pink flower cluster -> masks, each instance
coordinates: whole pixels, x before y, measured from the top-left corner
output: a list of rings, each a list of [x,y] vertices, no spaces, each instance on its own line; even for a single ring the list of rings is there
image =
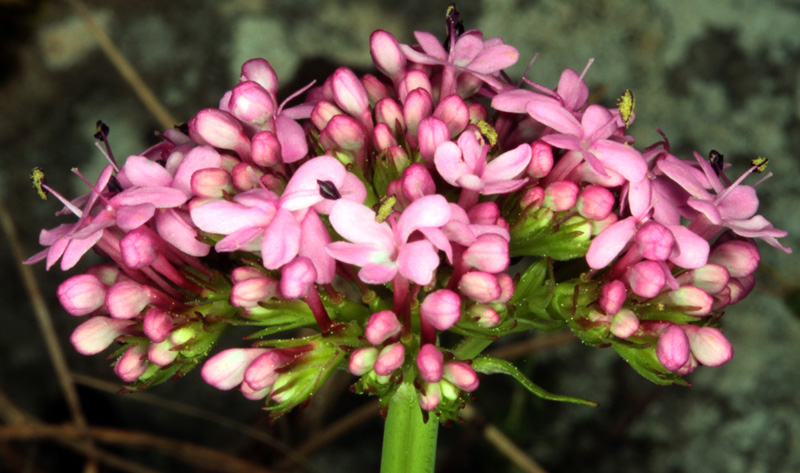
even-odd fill
[[[321,333],[305,339],[263,340],[250,347],[225,350],[206,360],[200,374],[219,390],[237,387],[250,399],[267,399],[277,415],[307,400],[336,366],[355,374],[359,391],[389,396],[398,383],[414,381],[422,408],[440,415],[457,410],[480,383],[469,354],[441,345],[441,331],[488,339],[542,324],[568,325],[579,337],[596,345],[635,345],[656,356],[660,366],[640,364],[655,377],[689,373],[699,364],[718,366],[730,359],[733,349],[717,327],[721,312],[751,291],[760,256],[753,237],[789,252],[775,240],[785,234],[759,215],[755,189],[742,182],[760,163],[731,183],[718,159],[686,161],[671,155],[667,140],[638,152],[626,130],[633,120],[632,110],[590,105],[583,74],[565,69],[554,91],[524,79],[520,88],[502,72],[518,60],[517,50],[476,30],[459,32],[451,18],[445,44],[430,33],[416,32],[417,45],[400,44],[392,34],[379,30],[370,37],[370,51],[381,77],[340,68],[320,85],[312,85],[278,102],[278,77],[264,58],[244,63],[239,84],[223,96],[218,107],[200,110],[184,130],[166,130],[159,144],[117,166],[114,158],[87,195],[73,202],[58,196],[79,221],[42,231],[40,242],[48,248],[27,261],[70,269],[92,248],[111,261],[68,279],[58,289],[59,300],[70,315],[87,318],[70,338],[79,353],[97,354],[117,342],[115,373],[135,387],[146,387],[186,372],[201,361],[225,329],[236,324],[261,327],[254,339],[299,327],[316,326]],[[564,260],[585,259],[585,273],[578,278],[555,281],[553,267]],[[540,258],[521,275],[508,273],[511,257]],[[532,274],[544,263],[548,268],[538,280]],[[305,92],[302,104],[288,105]]]

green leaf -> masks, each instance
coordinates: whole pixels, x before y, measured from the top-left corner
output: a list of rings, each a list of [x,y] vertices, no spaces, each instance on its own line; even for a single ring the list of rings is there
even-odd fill
[[[661,385],[678,385],[689,386],[688,382],[678,375],[667,370],[658,360],[655,351],[651,345],[637,345],[626,342],[617,341],[611,345],[617,353],[641,375],[652,382]]]
[[[381,473],[430,473],[434,472],[439,420],[433,416],[424,416],[419,404],[416,390],[410,381],[406,381],[399,386],[389,401],[388,411],[384,428],[384,436],[381,461]]]
[[[476,372],[484,374],[495,374],[497,373],[510,375],[532,393],[537,396],[547,400],[566,402],[591,406],[597,406],[596,402],[568,396],[555,394],[549,392],[535,384],[530,380],[513,364],[505,360],[489,356],[479,356],[473,360],[472,367]]]

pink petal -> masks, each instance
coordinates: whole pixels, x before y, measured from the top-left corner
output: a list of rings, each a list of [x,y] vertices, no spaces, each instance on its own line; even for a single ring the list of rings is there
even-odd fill
[[[302,231],[299,250],[298,254],[311,260],[316,270],[317,276],[316,283],[321,284],[327,284],[333,281],[335,275],[336,261],[327,253],[326,248],[331,241],[331,237],[326,227],[316,212],[310,211],[306,215],[301,224]]]
[[[430,33],[419,31],[415,31],[414,34],[415,38],[425,54],[426,54],[440,60],[447,60],[448,54],[442,45],[438,37]]]
[[[121,171],[133,186],[148,187],[168,187],[171,185],[173,178],[163,166],[145,157],[133,155],[128,157]]]
[[[647,165],[640,153],[631,146],[620,143],[607,140],[601,140],[595,142],[590,146],[589,151],[602,161],[603,165],[617,172],[631,182],[638,182],[645,178],[648,170]]]
[[[249,208],[237,203],[220,200],[214,200],[191,208],[190,213],[192,220],[197,227],[205,232],[223,234],[230,234],[242,229],[250,227],[266,227],[274,217],[257,208]]]
[[[486,166],[482,175],[484,182],[494,182],[513,179],[519,177],[529,164],[531,157],[531,147],[527,144],[522,144],[514,149],[506,152],[489,162]]]
[[[450,208],[449,204],[445,198],[437,194],[422,197],[416,200],[404,210],[399,219],[397,225],[397,231],[399,232],[401,241],[406,242],[411,233],[420,228],[438,228],[446,224],[450,219]]]
[[[307,208],[323,200],[317,181],[329,181],[338,189],[342,183],[347,172],[339,160],[330,156],[318,156],[307,161],[297,169],[287,184],[280,201],[282,208],[293,211]]]
[[[156,215],[156,228],[161,237],[183,252],[192,256],[196,256],[200,257],[208,255],[211,246],[198,241],[196,229],[191,225],[187,215],[168,208],[166,211],[160,212]]]
[[[400,272],[403,276],[417,284],[426,285],[432,281],[434,273],[439,264],[439,258],[436,251],[431,243],[426,240],[422,240],[405,244],[400,249],[398,253],[397,263]]]
[[[391,229],[387,223],[375,221],[376,213],[362,204],[343,199],[338,199],[331,210],[330,221],[337,233],[350,242],[371,244],[373,248],[380,248],[384,253],[393,253],[395,246],[394,237]]]
[[[686,364],[690,356],[689,341],[684,331],[677,325],[671,325],[664,333],[659,340],[656,351],[658,359],[669,371],[676,371]]]
[[[276,133],[281,146],[282,158],[285,163],[291,163],[299,160],[306,156],[308,152],[308,146],[305,133],[302,127],[294,120],[283,115],[279,115],[276,119]]]
[[[168,187],[141,187],[124,191],[113,198],[111,202],[120,205],[136,205],[148,203],[153,205],[157,208],[171,208],[180,206],[188,200],[187,195],[180,190]]]
[[[117,212],[117,224],[119,228],[125,231],[130,231],[137,228],[151,219],[155,212],[155,206],[149,203],[144,203],[142,204],[127,206],[121,206]]]
[[[578,136],[582,136],[583,133],[581,125],[572,113],[559,104],[548,101],[533,101],[527,105],[526,110],[530,116],[539,122],[563,134]]]
[[[463,175],[471,173],[471,169],[465,164],[462,158],[462,154],[460,149],[454,142],[448,141],[437,146],[434,156],[434,160],[435,166],[440,175],[445,181],[456,187],[458,179]]]
[[[397,265],[395,263],[385,264],[373,264],[369,263],[362,267],[358,274],[360,279],[367,284],[383,284],[387,283],[393,279],[397,273],[398,269]]]
[[[216,243],[215,248],[217,252],[230,252],[242,250],[245,251],[256,251],[260,249],[260,241],[256,241],[257,238],[263,235],[264,227],[260,226],[252,226],[240,228],[231,233],[221,240]]]
[[[636,219],[629,217],[611,225],[594,238],[587,252],[586,257],[587,262],[592,269],[602,269],[611,263],[629,243],[635,232],[636,228]]]
[[[221,158],[218,152],[209,146],[199,146],[192,149],[183,159],[177,169],[172,187],[179,190],[188,196],[192,196],[191,183],[191,178],[194,173],[199,170],[209,168],[220,168],[221,162]]]
[[[296,257],[299,250],[301,228],[299,223],[293,215],[284,209],[280,209],[273,220],[266,229],[262,238],[261,250],[264,268],[276,270]]]
[[[675,248],[670,256],[669,261],[683,268],[690,269],[695,269],[704,266],[707,262],[710,248],[708,241],[681,225],[667,225],[675,238]]]

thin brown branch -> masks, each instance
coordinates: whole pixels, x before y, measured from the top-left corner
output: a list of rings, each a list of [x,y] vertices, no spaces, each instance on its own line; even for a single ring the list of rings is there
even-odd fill
[[[100,25],[96,22],[83,2],[79,0],[65,0],[76,12],[97,41],[101,49],[126,82],[131,86],[137,96],[149,111],[158,121],[162,128],[171,128],[176,122],[168,110],[163,106],[154,93],[131,64],[112,41]]]
[[[483,435],[484,439],[497,449],[500,453],[507,457],[512,463],[526,473],[548,473],[543,468],[510,440],[502,431],[492,424],[486,424],[483,428]],[[467,405],[461,412],[464,418],[469,421],[474,420],[478,413],[471,405]]]
[[[487,352],[489,355],[508,360],[516,359],[534,352],[540,351],[556,347],[575,342],[578,339],[570,332],[558,332],[533,338],[529,338],[519,342],[495,348]]]
[[[0,200],[0,223],[7,236],[13,259],[21,278],[34,312],[35,317],[42,333],[50,359],[56,373],[60,388],[76,427],[81,431],[85,431],[88,425],[80,403],[76,388],[72,379],[48,308],[38,283],[30,267],[22,264],[25,257],[23,248],[14,223],[1,198]],[[84,472],[89,473],[97,471],[91,453]],[[90,454],[94,446],[87,443],[87,448]]]
[[[284,454],[286,458],[292,459],[291,464],[298,464],[308,471],[317,471],[308,461],[307,456],[267,433],[221,415],[209,411],[166,399],[144,392],[125,393],[125,399],[146,403],[184,415],[208,421],[260,442]],[[118,393],[121,387],[118,383],[110,382],[77,373],[71,373],[76,383],[112,394]]]
[[[376,400],[366,404],[361,407],[350,412],[296,448],[294,451],[299,457],[305,457],[317,450],[332,442],[358,426],[375,417],[379,412],[379,402]],[[295,457],[287,457],[275,466],[279,470],[287,469],[296,463]]]
[[[167,454],[196,467],[226,473],[273,473],[271,470],[213,449],[191,443],[143,432],[103,427],[90,427],[86,433],[89,438],[103,444],[145,448]],[[0,426],[0,441],[41,440],[49,440],[61,442],[70,442],[79,440],[85,435],[72,425],[50,425],[31,422],[12,426]],[[98,456],[102,461],[106,456]]]

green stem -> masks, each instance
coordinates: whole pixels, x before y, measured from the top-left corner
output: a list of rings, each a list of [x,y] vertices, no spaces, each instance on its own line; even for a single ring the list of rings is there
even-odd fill
[[[408,382],[403,382],[389,401],[388,413],[385,424],[381,468],[381,473],[430,473],[434,472],[437,441],[438,421],[435,416],[428,416],[428,421],[424,423],[422,412],[414,386]]]
[[[474,358],[490,345],[495,340],[476,337],[465,337],[454,350],[454,353],[459,360],[469,360]]]

